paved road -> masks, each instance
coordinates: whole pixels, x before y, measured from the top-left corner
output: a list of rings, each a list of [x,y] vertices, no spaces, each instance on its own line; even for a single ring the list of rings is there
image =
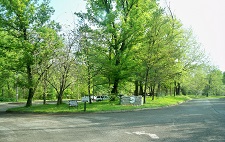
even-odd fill
[[[153,142],[206,142],[210,141],[217,142],[225,142],[225,99],[214,99],[212,100],[193,100],[180,105],[161,109],[136,111],[130,112],[106,113],[82,114],[56,114],[16,114],[0,113],[0,142],[57,142]]]

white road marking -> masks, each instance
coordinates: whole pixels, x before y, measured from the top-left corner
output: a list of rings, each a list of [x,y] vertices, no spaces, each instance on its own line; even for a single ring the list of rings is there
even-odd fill
[[[127,134],[131,135],[133,133],[129,132],[124,132]]]
[[[145,131],[136,131],[138,132],[133,132],[133,133],[138,135],[142,135],[146,134]]]
[[[154,139],[159,139],[159,137],[155,134],[150,134],[149,132],[149,136]]]
[[[135,132],[131,132],[133,133],[129,132],[124,132],[127,134],[132,135],[130,134],[143,135],[147,135],[153,139],[159,139],[159,137],[155,134],[147,133],[144,131],[139,131]]]

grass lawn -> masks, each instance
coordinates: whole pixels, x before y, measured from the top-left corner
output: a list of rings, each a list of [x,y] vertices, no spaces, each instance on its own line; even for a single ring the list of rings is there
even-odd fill
[[[156,108],[169,106],[178,104],[185,101],[190,100],[191,98],[187,96],[177,96],[175,97],[171,96],[168,96],[164,97],[156,97],[155,100],[152,101],[150,97],[147,97],[146,102],[147,103],[141,106],[127,105],[119,105],[119,103],[118,101],[112,102],[107,101],[97,102],[93,102],[92,104],[86,103],[86,112],[94,112],[113,111],[118,111],[131,110],[149,108]],[[52,104],[48,104],[44,105],[42,104],[36,105],[31,106],[33,107],[22,107],[12,108],[6,111],[11,112],[23,112],[42,113],[69,113],[80,112],[84,112],[84,104],[83,102],[79,102],[79,104],[78,108],[72,107],[69,108],[68,104],[65,103],[61,105]]]

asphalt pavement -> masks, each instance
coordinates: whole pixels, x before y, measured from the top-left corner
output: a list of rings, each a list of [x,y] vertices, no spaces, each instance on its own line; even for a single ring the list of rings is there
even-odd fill
[[[63,142],[139,142],[214,142],[225,142],[225,99],[210,99],[206,100],[192,100],[179,105],[166,108],[143,110],[127,112],[101,113],[62,114],[30,114],[0,113],[0,142]],[[1,109],[7,104],[4,105],[0,104]]]

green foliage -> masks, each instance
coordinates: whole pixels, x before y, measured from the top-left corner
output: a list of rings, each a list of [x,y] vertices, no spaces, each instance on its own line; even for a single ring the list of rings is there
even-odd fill
[[[132,94],[134,90],[134,85],[129,85],[135,82],[139,82],[137,87],[144,87],[145,93],[150,92],[154,98],[154,94],[160,95],[174,92],[174,95],[178,95],[185,92],[197,93],[202,93],[207,84],[203,79],[207,73],[201,70],[202,64],[206,64],[204,57],[204,53],[200,50],[200,46],[193,35],[191,30],[187,30],[183,28],[181,22],[177,20],[170,10],[161,8],[159,6],[155,0],[141,1],[128,0],[124,1],[104,1],[96,0],[96,1],[87,1],[87,13],[75,13],[81,20],[81,22],[79,31],[81,36],[80,44],[82,49],[80,53],[81,55],[85,55],[89,81],[97,88],[104,85],[106,89],[110,90],[112,91],[106,91],[113,94],[123,93],[128,94]],[[140,93],[141,88],[137,89]],[[198,82],[197,84],[192,82]]]
[[[88,24],[85,23],[81,28],[81,32],[85,34],[85,39],[82,41],[92,41],[87,44],[89,52],[88,53],[88,61],[90,65],[94,65],[98,68],[91,69],[97,71],[101,70],[105,78],[109,80],[107,84],[113,84],[112,93],[118,93],[118,85],[121,80],[128,79],[131,75],[130,71],[132,67],[132,57],[130,53],[132,53],[131,48],[137,43],[139,39],[139,34],[141,34],[142,30],[140,30],[142,26],[140,21],[141,9],[142,7],[138,7],[139,2],[130,0],[125,2],[113,1],[88,1],[88,6],[87,13],[76,13],[83,21],[88,20]],[[89,53],[93,53],[99,56],[93,56]],[[91,25],[98,28],[92,28]],[[95,38],[97,36],[100,38]]]
[[[29,95],[27,104],[28,106],[32,105],[32,100],[34,93],[43,74],[43,70],[47,68],[43,63],[49,61],[54,53],[55,49],[63,45],[57,33],[59,26],[54,21],[50,21],[50,17],[54,11],[53,8],[49,7],[49,2],[50,1],[46,0],[40,3],[35,0],[11,0],[9,1],[0,1],[0,16],[1,34],[5,35],[4,38],[0,41],[0,45],[3,49],[2,52],[6,54],[4,54],[5,63],[1,63],[10,71],[12,71],[26,75],[27,81],[25,87],[29,88]]]
[[[214,67],[210,66],[199,66],[199,67],[194,69],[188,74],[183,82],[183,85],[188,94],[193,94],[201,96],[202,95],[208,96],[223,95],[225,94],[224,85],[222,81],[222,72]]]
[[[224,86],[225,84],[225,72],[223,72],[223,79],[222,79]]]
[[[211,95],[222,95],[224,93],[222,89],[223,84],[222,79],[221,81],[223,75],[221,71],[217,69],[212,69],[208,74],[206,78],[207,78],[206,92],[204,93]]]
[[[0,102],[15,102],[17,100],[15,98],[11,98],[5,97],[0,96]]]

